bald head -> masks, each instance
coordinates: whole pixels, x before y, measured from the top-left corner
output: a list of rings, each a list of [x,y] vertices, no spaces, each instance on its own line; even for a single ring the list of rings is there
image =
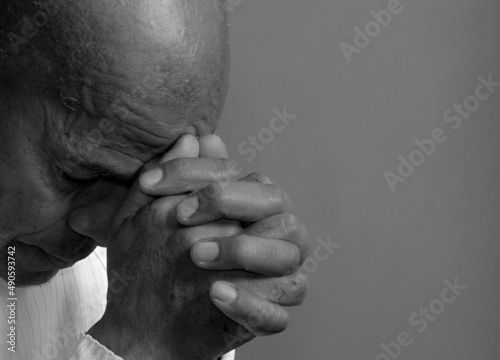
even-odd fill
[[[91,26],[88,17],[81,10],[81,6],[70,1],[66,3],[57,0],[23,1],[7,0],[0,3],[0,42],[3,54],[0,71],[4,80],[1,85],[18,86],[22,83],[38,83],[42,80],[55,79],[62,75],[66,77],[76,75],[70,73],[70,69],[81,68],[86,59],[75,54],[82,55],[85,51],[84,42],[88,46],[96,45],[90,40],[94,37],[93,31],[88,31]],[[80,20],[78,26],[76,26],[75,18]],[[83,24],[87,24],[85,31]]]
[[[187,116],[196,110],[197,105],[210,107],[215,111],[205,114],[209,122],[215,120],[222,104],[227,83],[228,59],[228,47],[227,26],[223,0],[144,0],[139,2],[131,0],[49,0],[27,1],[3,0],[0,6],[1,46],[6,57],[1,66],[2,85],[28,92],[52,92],[70,109],[87,111],[91,115],[108,111],[110,106],[140,107],[137,114],[149,120],[166,120],[159,108],[166,107],[180,115]],[[137,104],[124,104],[130,97]]]

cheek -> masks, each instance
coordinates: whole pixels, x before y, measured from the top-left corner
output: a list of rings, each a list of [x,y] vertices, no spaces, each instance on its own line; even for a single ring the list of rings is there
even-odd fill
[[[25,167],[9,167],[14,170],[7,175],[6,173],[0,174],[0,235],[12,236],[33,233],[46,229],[65,216],[70,208],[72,200],[71,196],[62,192],[51,185],[47,180],[50,176],[44,172],[44,175],[40,171],[41,167],[25,163]]]
[[[129,190],[127,187],[105,182],[100,182],[80,194],[76,199],[74,209],[68,214],[68,225],[73,231],[77,233],[93,239],[101,246],[106,246],[106,234],[116,214]]]
[[[7,186],[3,184],[2,189],[6,189],[0,199],[0,222],[3,235],[9,235],[11,236],[26,233],[34,233],[45,229],[61,219],[69,211],[71,198],[67,197],[45,188],[37,188],[37,183],[18,183]]]

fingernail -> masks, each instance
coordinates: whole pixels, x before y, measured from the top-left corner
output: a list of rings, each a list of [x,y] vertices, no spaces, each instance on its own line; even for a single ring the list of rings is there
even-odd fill
[[[236,300],[237,296],[237,292],[236,291],[233,287],[228,285],[224,283],[219,283],[214,286],[213,294],[215,299],[221,302],[226,303],[230,303]]]
[[[187,221],[191,217],[197,212],[199,207],[199,203],[198,196],[194,195],[196,196],[191,196],[185,199],[178,205],[177,210],[178,214],[182,220]]]
[[[219,245],[213,242],[201,242],[196,244],[194,248],[193,253],[195,259],[200,262],[211,262],[215,260],[219,256],[220,252]]]
[[[141,175],[141,176],[139,180],[140,184],[145,187],[152,187],[158,184],[163,178],[163,170],[160,168],[155,168]]]

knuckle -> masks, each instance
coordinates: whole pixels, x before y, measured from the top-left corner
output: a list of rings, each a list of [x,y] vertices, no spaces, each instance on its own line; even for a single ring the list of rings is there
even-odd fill
[[[252,328],[253,332],[256,334],[260,336],[265,336],[274,335],[282,332],[286,330],[287,326],[287,324],[282,322],[275,322],[277,323],[272,323],[266,324],[268,323],[258,325],[258,326]]]
[[[243,169],[239,163],[235,160],[226,160],[227,162],[228,173],[231,179],[235,180],[241,177],[243,172]]]
[[[148,209],[149,216],[154,220],[155,224],[163,226],[170,223],[175,217],[172,211],[176,204],[173,197],[162,197],[164,198],[159,198],[154,201],[145,208]]]
[[[275,323],[274,330],[276,334],[284,331],[287,329],[289,322],[289,317],[288,313],[284,310],[282,310],[278,315]]]
[[[216,183],[211,183],[205,187],[202,191],[202,195],[204,196],[206,200],[214,205],[220,205],[222,202],[225,195],[224,194],[224,187],[221,183],[215,182]]]
[[[217,178],[219,178],[223,181],[230,181],[229,172],[230,167],[229,165],[229,161],[225,159],[214,159],[213,161],[215,173],[217,176]]]
[[[303,223],[299,219],[295,217],[294,224],[293,223],[294,228],[290,230],[289,234],[294,240],[296,242],[300,249],[301,254],[301,258],[305,260],[310,254],[311,250],[311,245],[309,235],[307,229]]]
[[[249,257],[253,251],[251,246],[248,241],[243,238],[239,236],[235,236],[228,244],[228,254],[233,262],[238,262],[246,271],[245,259]]]
[[[286,322],[284,321],[277,324],[274,328],[274,334],[277,334],[282,332],[286,330],[288,326],[288,319]]]
[[[302,304],[307,296],[309,287],[309,283],[306,275],[301,271],[298,271],[296,277],[292,283],[292,289],[296,296],[295,298],[296,300],[295,305],[297,306]]]
[[[193,172],[193,171],[192,167],[188,164],[191,164],[185,159],[180,158],[172,160],[169,162],[165,164],[168,164],[168,169],[167,174],[172,174],[175,179],[179,180],[188,179],[190,178]]]
[[[289,320],[287,312],[280,308],[276,308],[262,301],[247,317],[247,326],[256,334],[262,336],[276,334],[282,332],[287,328]]]
[[[279,226],[282,233],[286,236],[292,236],[298,234],[301,230],[302,225],[298,218],[294,215],[289,213],[284,214],[280,215],[279,222]]]
[[[306,234],[304,237],[304,241],[301,247],[300,247],[302,262],[301,260],[301,264],[310,256],[312,247],[309,237],[307,234],[307,230],[305,230]]]
[[[283,202],[287,209],[291,210],[293,207],[293,203],[287,192],[282,188],[281,187],[281,192],[283,200]]]
[[[300,306],[304,301],[307,295],[309,286],[308,282],[307,277],[302,271],[298,271],[298,272],[288,277],[285,284],[283,293],[281,301],[287,306]]]
[[[259,182],[265,184],[271,184],[272,182],[271,180],[268,176],[261,172],[254,172],[247,176],[247,181],[254,181]]]
[[[268,191],[266,195],[271,199],[275,199],[274,200],[281,208],[285,208],[286,209],[291,210],[292,206],[291,200],[286,192],[280,185],[274,184],[268,184],[270,185],[266,185],[267,191]]]
[[[268,311],[265,306],[265,302],[261,302],[256,305],[256,306],[247,316],[247,325],[254,330],[258,330],[263,328],[266,323],[268,315]]]

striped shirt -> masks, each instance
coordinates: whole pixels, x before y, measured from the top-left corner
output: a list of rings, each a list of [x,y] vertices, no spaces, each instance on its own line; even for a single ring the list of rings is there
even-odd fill
[[[84,334],[102,317],[105,309],[107,289],[106,254],[106,248],[97,248],[91,255],[70,268],[61,270],[51,281],[44,285],[24,288],[16,288],[15,313],[15,353],[9,350],[12,344],[8,344],[10,328],[8,321],[11,315],[9,307],[7,284],[4,280],[0,278],[0,295],[5,305],[0,312],[1,330],[1,336],[0,347],[2,360],[119,360],[121,359],[89,336]],[[223,356],[222,360],[234,360],[234,352]]]

